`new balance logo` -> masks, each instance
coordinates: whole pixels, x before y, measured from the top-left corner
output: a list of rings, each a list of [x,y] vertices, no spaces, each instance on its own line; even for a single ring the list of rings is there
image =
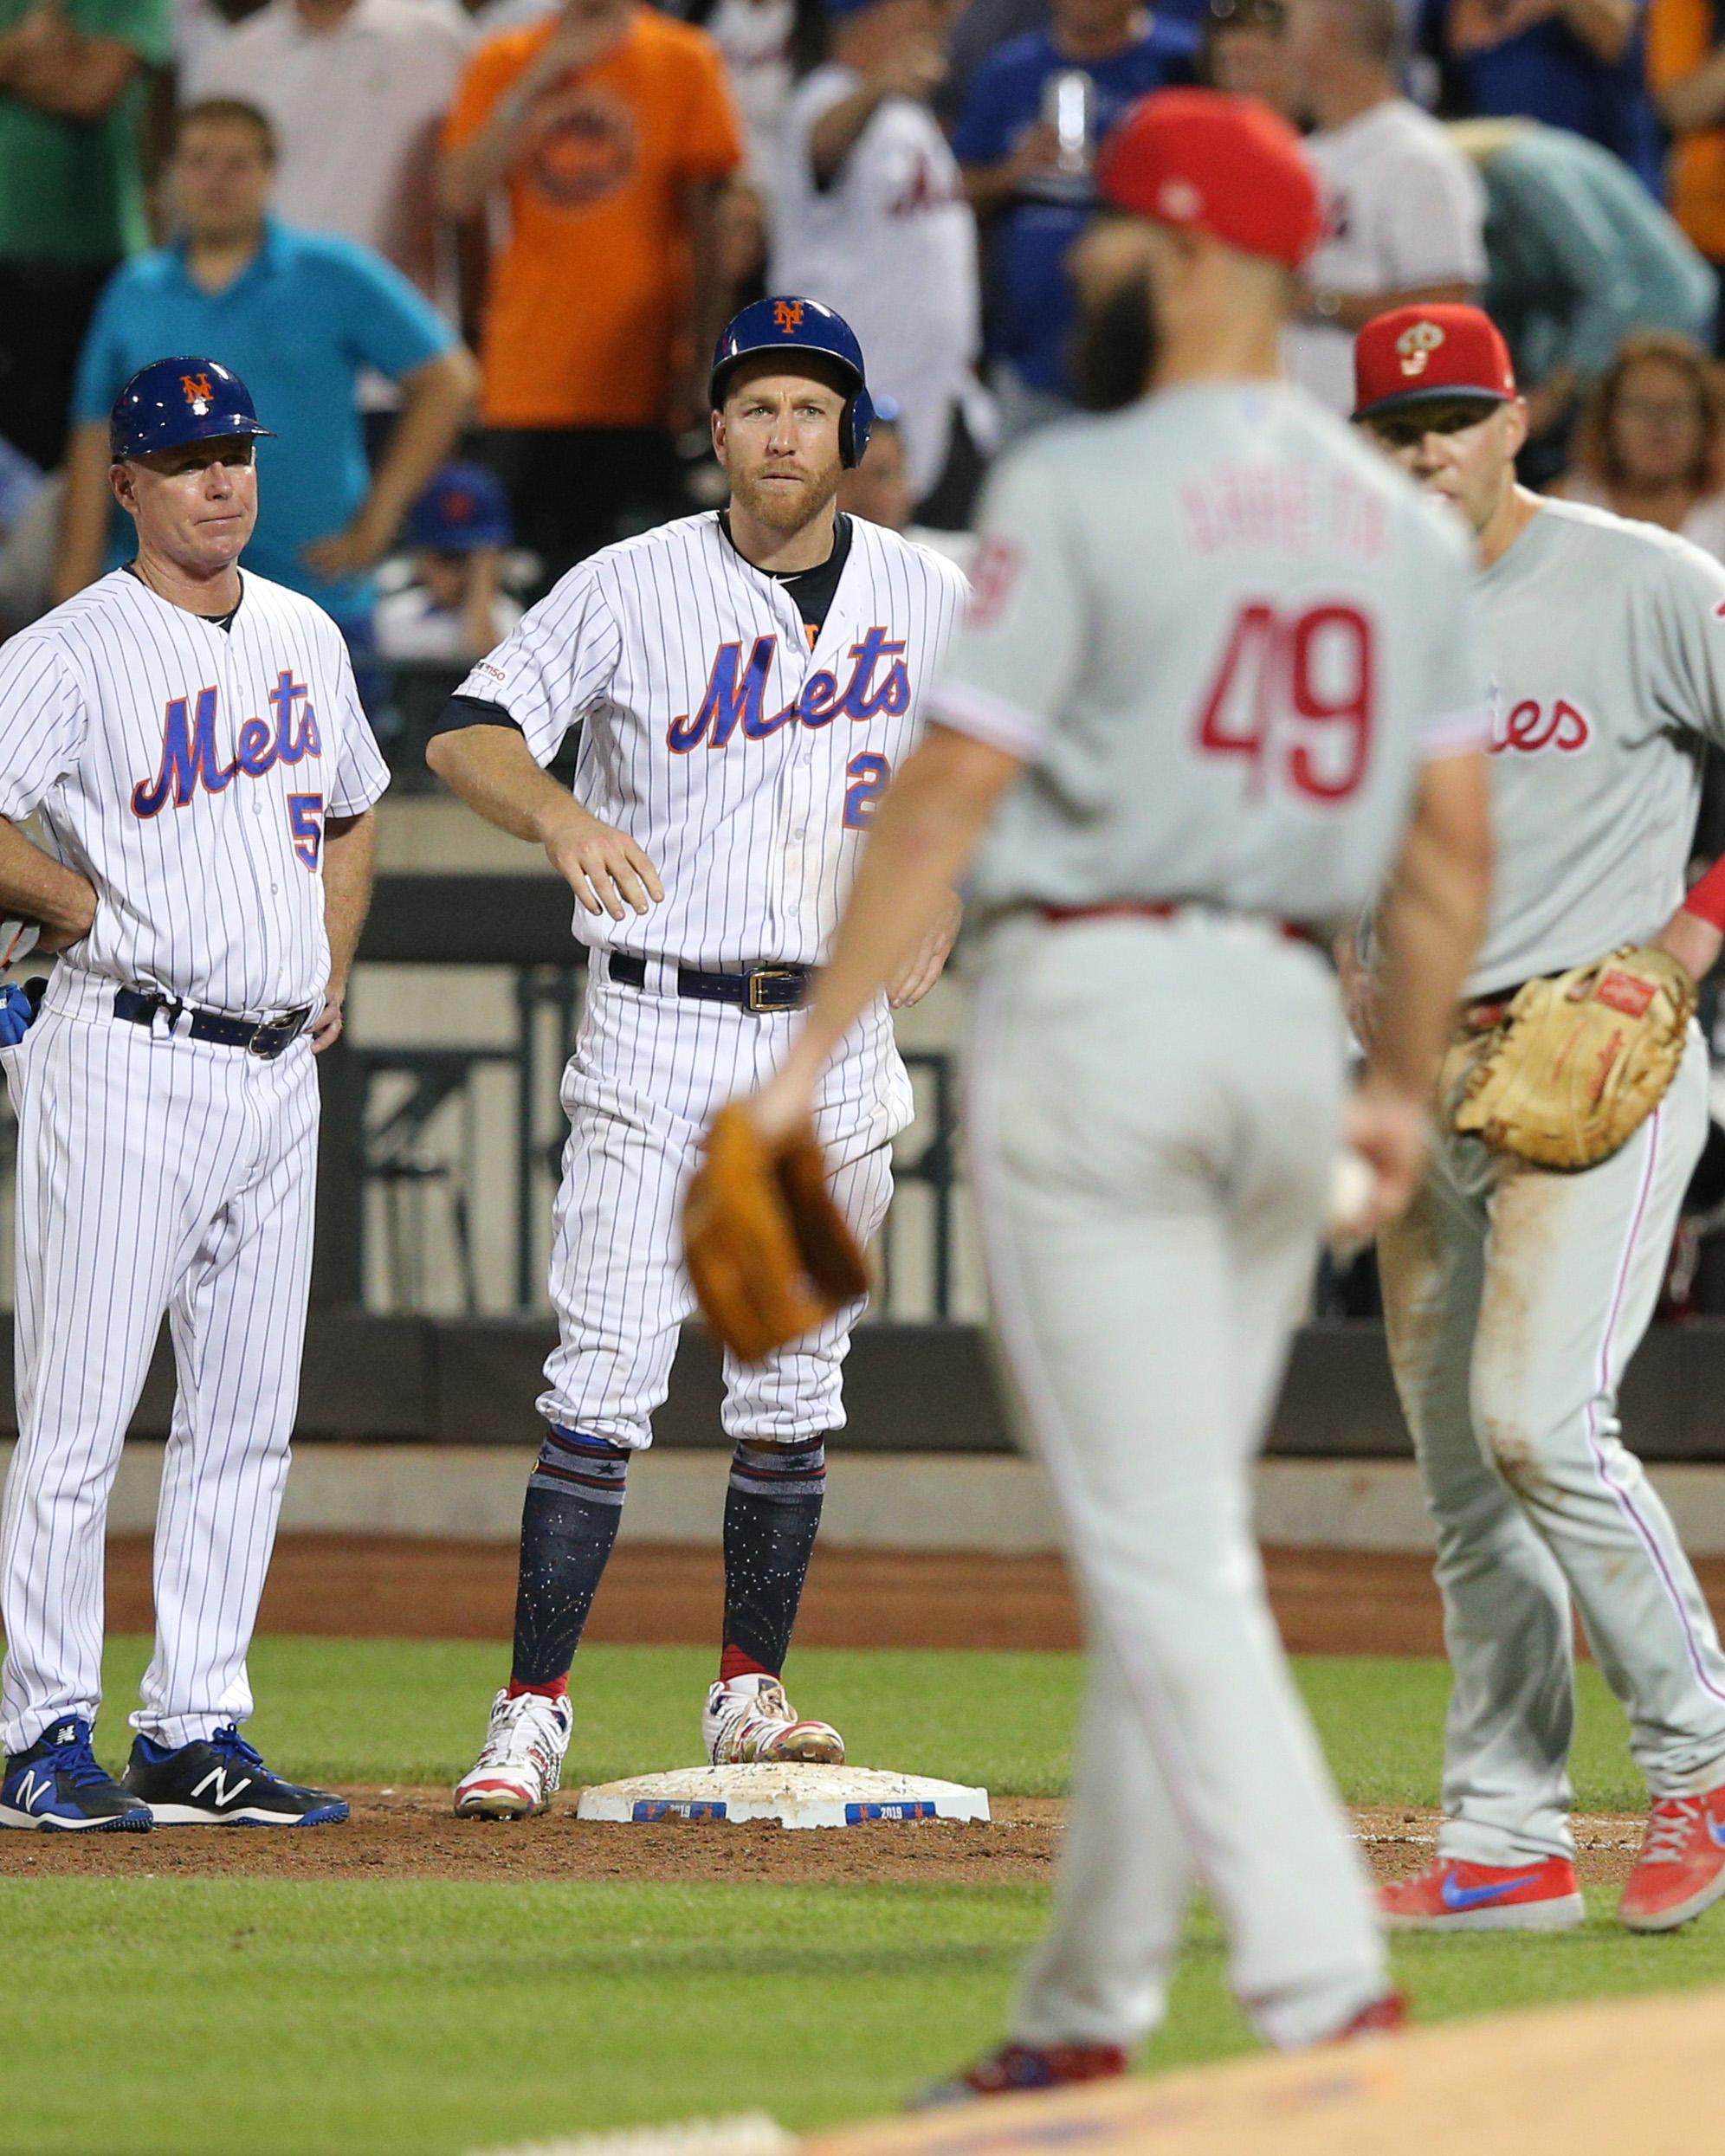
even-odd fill
[[[215,1795],[210,1808],[218,1811],[226,1810],[236,1804],[246,1790],[251,1786],[253,1778],[248,1774],[230,1788],[228,1780],[228,1770],[225,1766],[213,1769],[191,1792],[194,1799],[202,1799],[207,1791],[214,1790]]]
[[[53,1801],[55,1792],[55,1776],[50,1772],[44,1776],[33,1768],[26,1771],[16,1785],[15,1798],[16,1808],[26,1813],[39,1812]]]

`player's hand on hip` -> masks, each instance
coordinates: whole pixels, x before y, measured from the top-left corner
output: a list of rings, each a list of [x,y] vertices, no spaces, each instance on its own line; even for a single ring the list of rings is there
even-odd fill
[[[940,912],[913,951],[908,955],[888,985],[888,1002],[894,1010],[914,1006],[927,994],[940,977],[962,923],[962,904],[955,894],[946,894]]]
[[[572,801],[572,812],[544,842],[548,860],[570,886],[578,903],[591,913],[606,913],[616,921],[623,920],[627,910],[643,915],[664,896],[656,866],[643,849],[630,836],[595,817]]]
[[[59,920],[44,921],[35,947],[37,952],[47,956],[61,953],[84,939],[93,929],[97,908],[95,888],[81,877],[77,879],[79,888],[76,899]]]
[[[1344,1120],[1343,1141],[1372,1170],[1372,1185],[1343,1225],[1347,1240],[1362,1243],[1403,1215],[1416,1196],[1425,1177],[1430,1143],[1430,1106],[1425,1098],[1412,1096],[1368,1071],[1350,1101]]]
[[[343,997],[338,994],[326,997],[322,1009],[312,1023],[310,1030],[311,1044],[314,1054],[320,1054],[339,1037],[343,1026]]]

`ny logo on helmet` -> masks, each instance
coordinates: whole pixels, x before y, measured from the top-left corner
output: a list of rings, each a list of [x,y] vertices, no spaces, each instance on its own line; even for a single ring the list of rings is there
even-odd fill
[[[1423,320],[1412,326],[1396,340],[1396,350],[1401,356],[1401,371],[1405,377],[1418,377],[1425,371],[1431,353],[1445,341],[1446,332],[1441,326],[1428,320]]]
[[[774,307],[774,325],[785,334],[791,335],[799,329],[803,324],[804,311],[801,300],[781,300],[776,302]]]
[[[183,392],[194,415],[200,417],[207,415],[213,399],[213,389],[207,374],[183,375],[181,380]]]

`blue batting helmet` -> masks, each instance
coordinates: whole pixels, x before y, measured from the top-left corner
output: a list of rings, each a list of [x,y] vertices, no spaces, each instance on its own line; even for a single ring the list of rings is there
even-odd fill
[[[272,435],[258,420],[250,393],[236,373],[205,357],[181,356],[162,358],[139,371],[124,385],[112,408],[109,428],[110,454],[118,462],[206,439]]]
[[[737,363],[756,355],[798,351],[819,355],[836,367],[849,393],[840,423],[839,447],[843,465],[854,468],[865,452],[875,411],[866,384],[862,350],[854,332],[840,315],[818,301],[790,295],[770,296],[741,309],[727,326],[715,347],[709,382],[710,401],[714,410],[721,407],[729,378]]]

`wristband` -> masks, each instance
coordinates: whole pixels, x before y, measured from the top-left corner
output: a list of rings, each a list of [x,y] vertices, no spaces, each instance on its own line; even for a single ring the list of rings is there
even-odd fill
[[[1689,891],[1683,903],[1682,910],[1693,914],[1725,933],[1725,855],[1722,855]]]

